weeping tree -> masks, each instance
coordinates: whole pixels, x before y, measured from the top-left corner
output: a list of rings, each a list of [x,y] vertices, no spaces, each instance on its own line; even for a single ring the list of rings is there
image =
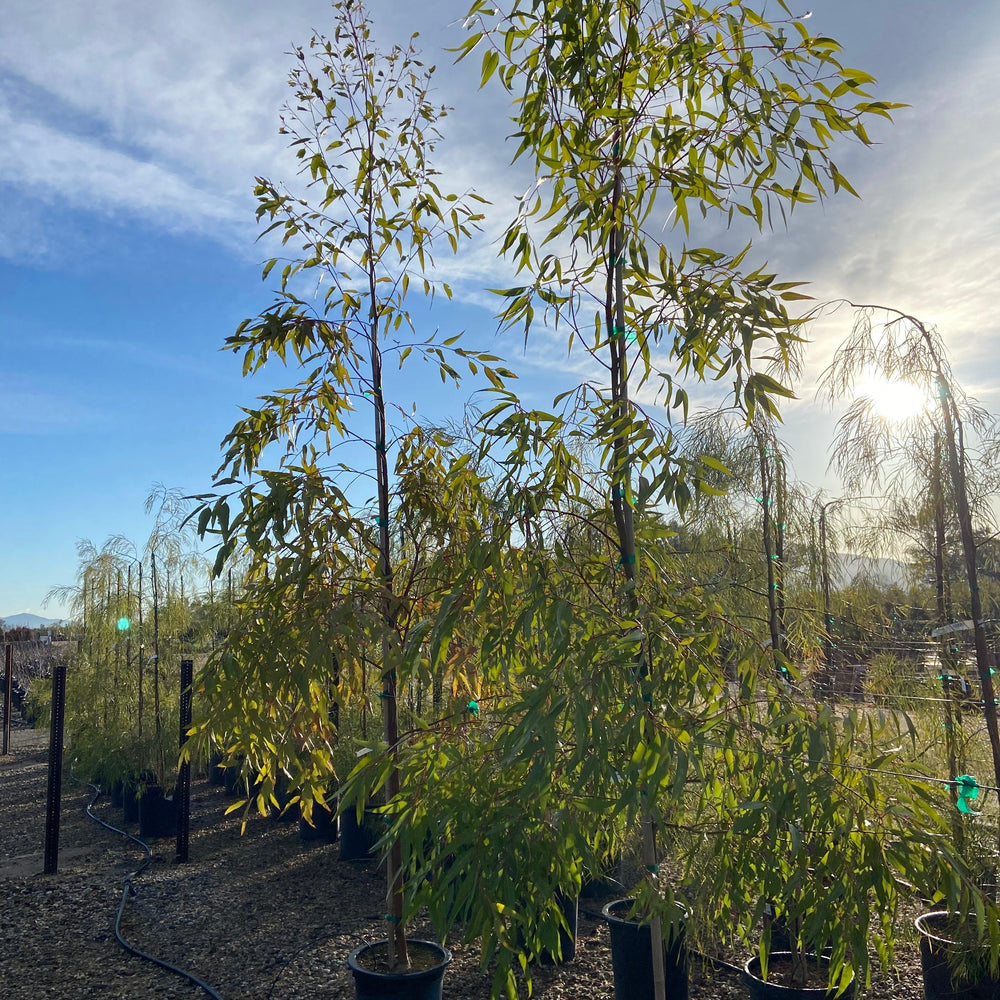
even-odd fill
[[[67,723],[75,761],[86,774],[97,775],[103,759],[107,761],[109,774],[113,766],[120,766],[124,754],[133,752],[135,743],[142,735],[135,730],[136,680],[133,661],[122,655],[123,636],[116,626],[120,618],[128,613],[132,595],[120,587],[123,572],[127,574],[134,548],[126,539],[113,535],[99,548],[88,538],[77,542],[77,583],[52,589],[47,596],[69,606],[73,614],[80,617],[82,633],[73,670],[68,674]]]
[[[736,619],[763,624],[776,671],[786,677],[789,659],[801,657],[815,650],[816,621],[803,602],[798,578],[810,570],[810,554],[821,547],[808,545],[809,523],[813,505],[801,485],[788,478],[787,450],[777,433],[776,421],[759,410],[749,422],[743,414],[720,411],[701,414],[693,421],[685,440],[688,454],[708,456],[721,467],[712,474],[712,490],[696,499],[687,520],[693,529],[713,527],[713,537],[722,532],[729,549],[728,586],[737,593],[724,602]]]
[[[900,482],[931,476],[926,488],[935,510],[936,551],[943,554],[945,475],[949,486],[961,542],[984,714],[992,755],[995,784],[1000,788],[1000,734],[988,643],[984,625],[974,518],[992,519],[987,503],[977,505],[973,456],[978,449],[978,465],[988,470],[995,467],[998,436],[994,421],[982,407],[966,396],[953,374],[944,342],[935,329],[915,317],[889,307],[850,303],[857,316],[851,333],[838,348],[822,382],[831,399],[852,398],[856,386],[874,373],[892,384],[901,382],[919,388],[927,402],[921,414],[897,426],[879,417],[868,397],[855,398],[839,422],[834,461],[852,484],[879,485],[887,481],[898,490]],[[937,564],[935,574],[939,616],[945,617],[943,568]],[[925,459],[916,470],[912,463],[922,455]]]
[[[284,707],[299,713],[297,727],[312,725],[322,734],[333,686],[340,698],[355,690],[342,656],[311,656],[319,626],[335,650],[360,640],[376,667],[388,765],[380,779],[388,804],[399,796],[399,691],[420,659],[421,646],[408,635],[409,610],[392,533],[395,481],[389,462],[409,419],[383,362],[423,358],[443,383],[458,383],[462,368],[500,385],[508,374],[493,355],[465,351],[456,340],[422,333],[405,305],[412,284],[429,304],[437,291],[451,297],[449,285],[433,277],[433,251],[442,241],[453,253],[478,224],[477,197],[442,192],[430,160],[439,139],[438,124],[446,112],[430,99],[431,71],[421,63],[414,45],[377,50],[361,3],[337,3],[334,37],[314,36],[307,47],[297,48],[289,82],[294,94],[282,113],[282,130],[300,162],[304,187],[297,195],[271,180],[257,178],[258,217],[288,245],[299,244],[302,253],[281,266],[276,302],[262,314],[241,324],[225,345],[241,357],[247,375],[279,360],[298,371],[297,384],[262,396],[226,437],[215,498],[204,498],[198,527],[219,540],[218,567],[234,552],[247,552],[261,591],[290,598],[289,610],[306,603],[310,642],[297,635],[300,652],[277,659],[281,692],[297,692]],[[203,731],[231,739],[241,732],[251,742],[265,793],[272,787],[278,750],[240,723],[242,699],[223,683]],[[389,968],[407,968],[401,839],[393,836],[387,852]],[[311,783],[314,795],[332,771],[321,739],[306,768],[291,776],[295,790]],[[216,662],[239,672],[240,649],[237,645]],[[255,656],[266,655],[269,623],[261,623]],[[358,479],[371,482],[375,497],[367,503]],[[274,257],[263,268],[264,279],[282,262]]]
[[[188,596],[203,584],[188,546],[192,534],[180,526],[183,508],[179,492],[156,487],[151,495],[159,501],[154,529],[142,550],[121,534],[109,537],[100,548],[85,538],[77,546],[79,565],[76,585],[54,589],[50,594],[80,613],[84,631],[74,669],[69,675],[67,721],[80,771],[99,777],[103,783],[154,769],[159,780],[167,783],[175,755],[178,696],[175,672],[162,676],[160,661],[176,665],[180,652],[194,652],[199,637],[192,633],[188,602],[182,591],[183,569],[187,569]],[[174,518],[168,512],[167,498],[179,505]],[[148,717],[150,684],[152,684],[152,726]]]

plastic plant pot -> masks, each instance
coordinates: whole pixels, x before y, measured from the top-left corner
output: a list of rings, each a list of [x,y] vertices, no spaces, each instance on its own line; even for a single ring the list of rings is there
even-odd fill
[[[916,917],[915,924],[920,936],[921,969],[926,1000],[997,1000],[1000,996],[1000,980],[990,973],[988,965],[988,948],[957,940],[961,915],[945,911],[933,911]]]
[[[338,817],[330,810],[316,803],[312,810],[312,826],[307,822],[303,816],[299,815],[299,839],[303,842],[315,842],[332,843],[337,840],[339,826]]]
[[[628,917],[635,900],[629,898],[611,901],[602,908],[602,915],[608,925],[611,939],[611,952],[616,1000],[652,1000],[654,993],[650,926]],[[671,940],[663,945],[666,994],[667,1000],[687,1000],[689,987],[687,951],[685,947],[683,923]],[[686,911],[677,903],[679,911],[686,916]]]
[[[146,788],[138,800],[140,835],[141,839],[157,839],[176,836],[178,814],[176,801],[171,797],[165,797],[162,788],[157,785],[151,785]]]
[[[761,978],[761,969],[759,956],[755,956],[745,963],[742,978],[752,1000],[833,1000],[837,995],[837,990],[829,990],[826,986],[802,988],[782,985],[776,982],[766,981]],[[783,966],[791,966],[792,952],[773,951],[769,957],[769,972]],[[828,958],[812,955],[805,955],[807,962],[812,965],[816,965],[826,973],[829,969],[829,962]],[[839,1000],[851,1000],[854,994],[855,983],[853,979],[845,991],[840,994]]]
[[[365,811],[362,824],[358,823],[356,810],[352,807],[345,810],[340,816],[340,861],[367,861],[375,858],[374,846],[378,839],[377,828],[378,814],[370,810]]]
[[[435,943],[421,940],[408,940],[407,945],[413,969],[403,972],[378,971],[378,956],[387,946],[386,940],[356,948],[348,957],[348,965],[355,979],[355,1000],[441,1000],[444,974],[452,956],[449,950]]]

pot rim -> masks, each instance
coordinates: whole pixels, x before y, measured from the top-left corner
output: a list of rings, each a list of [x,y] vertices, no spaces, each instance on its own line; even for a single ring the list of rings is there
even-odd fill
[[[957,911],[941,910],[936,910],[920,914],[913,922],[917,930],[922,936],[943,944],[968,950],[975,950],[989,947],[988,943],[983,942],[980,946],[974,942],[965,942],[946,937],[931,930],[923,923],[934,918],[961,918],[962,914]],[[975,919],[975,914],[967,914],[966,916]]]
[[[437,977],[452,961],[452,953],[448,948],[436,942],[407,938],[407,946],[417,946],[423,950],[438,952],[441,960],[431,968],[398,972],[383,972],[367,968],[358,961],[358,957],[365,951],[387,944],[387,939],[381,939],[358,946],[348,955],[347,964],[355,975],[359,974],[379,980],[386,981],[406,978],[409,982]]]
[[[608,922],[634,926],[642,926],[645,922],[635,919],[629,919],[610,912],[612,908],[624,904],[631,905],[634,901],[635,897],[626,897],[610,901],[603,906],[601,912],[602,918]],[[690,918],[690,911],[681,901],[675,898],[673,903],[680,912],[682,921]]]
[[[789,992],[815,994],[819,996],[830,996],[834,992],[828,987],[787,987],[762,979],[760,975],[760,955],[755,955],[746,960],[743,967],[743,974],[776,990],[788,990]],[[811,953],[806,953],[805,957],[807,961],[814,960],[821,966],[829,966],[830,962],[828,957]],[[772,951],[769,956],[769,960],[778,959],[792,960],[793,953],[789,951]],[[854,983],[855,977],[853,969],[849,986]],[[750,967],[756,965],[756,972]]]

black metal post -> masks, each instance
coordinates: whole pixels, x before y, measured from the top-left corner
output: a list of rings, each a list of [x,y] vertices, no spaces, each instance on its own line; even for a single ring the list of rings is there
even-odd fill
[[[12,662],[13,646],[8,643],[5,647],[5,665],[3,707],[3,723],[2,752],[5,756],[9,752],[11,737],[11,721],[13,677]]]
[[[187,862],[189,857],[190,783],[190,762],[186,760],[180,766],[176,793],[178,813],[177,832],[177,852],[176,861]],[[192,720],[193,659],[181,659],[180,730],[179,739],[181,748],[186,743]]]
[[[53,667],[52,678],[52,704],[48,769],[48,783],[44,859],[44,874],[55,874],[57,870],[60,816],[66,681],[66,663],[60,663]]]

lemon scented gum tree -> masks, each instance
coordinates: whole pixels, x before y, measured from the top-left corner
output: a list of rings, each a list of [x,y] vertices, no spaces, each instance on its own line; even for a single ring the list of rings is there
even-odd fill
[[[564,333],[569,350],[587,353],[599,377],[554,399],[552,413],[525,410],[514,393],[501,387],[482,427],[495,454],[507,448],[507,470],[545,469],[549,479],[511,496],[528,506],[565,504],[585,477],[573,473],[567,437],[590,440],[604,465],[603,502],[588,512],[596,525],[610,517],[614,559],[604,565],[612,599],[591,583],[592,602],[570,606],[543,584],[534,597],[533,619],[550,622],[559,641],[520,642],[528,608],[516,607],[507,632],[497,614],[493,640],[508,675],[521,665],[522,682],[490,749],[511,770],[530,756],[524,799],[559,788],[563,807],[595,802],[595,781],[616,813],[638,820],[649,881],[640,902],[657,941],[663,920],[674,924],[673,900],[661,898],[656,840],[686,784],[680,773],[707,780],[719,741],[736,740],[737,721],[725,730],[722,672],[713,653],[711,611],[662,577],[655,511],[673,504],[683,512],[711,460],[685,461],[679,443],[693,385],[715,381],[752,422],[760,413],[776,418],[792,353],[801,338],[801,323],[787,308],[805,295],[754,263],[752,242],[736,253],[696,243],[699,216],[722,226],[742,219],[762,230],[800,205],[850,187],[830,154],[836,139],[868,142],[869,122],[889,118],[892,105],[870,97],[871,75],[841,64],[838,43],[811,31],[781,0],[769,8],[740,0],[719,4],[629,0],[517,0],[502,10],[479,0],[469,10],[460,56],[481,52],[483,85],[496,76],[513,97],[517,157],[533,163],[537,181],[508,227],[501,248],[524,282],[501,290],[500,323],[533,337],[540,321]],[[659,948],[652,950],[655,996],[665,995]],[[852,939],[832,976],[843,973],[848,950],[864,965],[863,943]],[[764,752],[766,730],[746,719],[752,743]],[[778,695],[773,697],[806,728],[809,720]],[[791,798],[768,822],[790,822]],[[723,772],[740,759],[731,745],[722,759]]]
[[[384,750],[389,763],[383,777],[387,803],[399,798],[397,694],[421,656],[420,642],[408,642],[409,595],[400,591],[390,525],[396,488],[388,465],[402,433],[391,418],[407,416],[390,398],[383,366],[387,357],[428,361],[444,383],[458,383],[462,367],[500,384],[508,374],[494,356],[469,352],[450,339],[419,333],[404,303],[412,285],[427,299],[450,288],[432,276],[432,251],[442,240],[453,253],[479,222],[475,197],[441,192],[431,162],[444,109],[431,103],[430,73],[411,44],[384,52],[375,48],[362,4],[335,3],[336,26],[331,40],[316,34],[306,48],[297,48],[289,83],[295,93],[282,114],[282,130],[300,162],[307,189],[300,196],[269,180],[257,178],[258,214],[286,245],[299,245],[301,255],[285,263],[272,258],[263,269],[264,279],[277,267],[281,282],[273,306],[242,324],[225,345],[243,358],[244,373],[260,372],[276,360],[300,372],[296,385],[263,395],[224,440],[225,457],[213,496],[202,498],[199,529],[219,539],[218,568],[235,552],[246,552],[256,590],[265,600],[242,639],[236,635],[205,676],[211,705],[201,735],[221,740],[231,755],[246,754],[262,808],[268,807],[280,774],[307,811],[333,775],[331,711],[339,700],[368,697],[359,661],[369,656],[381,681]],[[399,839],[387,844],[388,969],[408,967]],[[367,478],[375,485],[373,506],[358,500],[358,483]],[[318,738],[297,743],[294,735],[305,731]]]

